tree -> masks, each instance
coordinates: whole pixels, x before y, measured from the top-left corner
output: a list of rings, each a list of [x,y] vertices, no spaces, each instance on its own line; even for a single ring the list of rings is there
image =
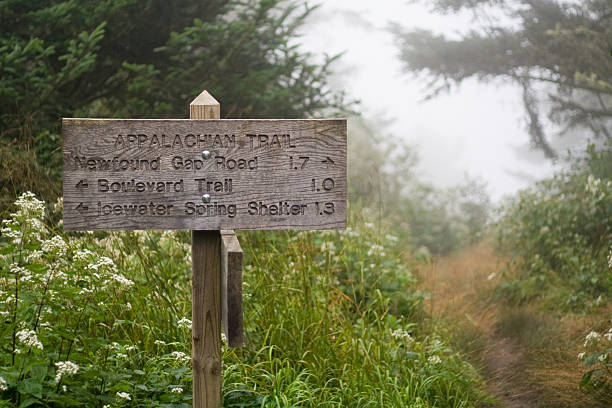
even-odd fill
[[[309,62],[309,55],[296,47],[297,29],[313,9],[306,0],[220,0],[204,1],[180,0],[0,0],[0,162],[0,209],[2,198],[9,202],[22,190],[31,189],[48,200],[59,193],[59,176],[61,169],[59,118],[74,116],[113,117],[187,117],[188,103],[203,89],[207,89],[222,102],[222,116],[234,118],[285,117],[312,117],[331,109],[343,109],[345,105],[342,93],[331,91],[326,82],[332,57],[323,66]]]
[[[485,82],[497,79],[510,79],[522,89],[522,101],[525,109],[528,131],[533,146],[540,149],[551,159],[557,156],[542,120],[543,114],[559,128],[559,134],[577,133],[583,138],[595,141],[612,140],[612,0],[563,1],[559,0],[433,0],[427,2],[436,13],[454,13],[467,10],[473,13],[475,27],[455,41],[423,29],[405,30],[397,26],[393,28],[400,43],[402,60],[406,71],[431,78],[428,97],[433,97],[462,83],[465,79],[472,78]],[[498,21],[510,22],[504,25]]]

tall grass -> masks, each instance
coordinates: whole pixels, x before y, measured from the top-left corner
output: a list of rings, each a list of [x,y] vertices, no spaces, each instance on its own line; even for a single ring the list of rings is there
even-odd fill
[[[422,294],[415,289],[415,279],[394,236],[360,218],[353,217],[349,230],[336,232],[252,232],[240,234],[245,257],[244,297],[246,345],[243,349],[223,348],[223,406],[234,407],[470,407],[487,405],[487,398],[475,371],[447,346],[446,341],[423,325]],[[0,244],[0,311],[3,321],[0,332],[0,406],[140,406],[191,407],[190,328],[190,238],[186,232],[63,233],[58,223],[61,209],[44,214],[46,208],[31,195],[22,195],[8,221],[4,222]]]
[[[597,150],[591,145],[584,157],[574,160],[570,168],[520,193],[518,197],[505,208],[499,227],[499,241],[503,250],[511,256],[511,261],[497,289],[498,297],[514,307],[520,306],[526,311],[515,316],[508,315],[508,325],[511,332],[524,331],[534,353],[543,356],[545,368],[555,366],[574,370],[577,363],[576,354],[584,365],[581,386],[596,399],[609,402],[612,397],[612,328],[610,324],[610,313],[612,288],[612,145],[608,143]],[[535,318],[531,309],[543,311],[555,320],[548,328]],[[582,320],[585,324],[575,334],[564,326]],[[563,350],[555,354],[552,349],[561,345]],[[572,363],[566,364],[571,357]]]

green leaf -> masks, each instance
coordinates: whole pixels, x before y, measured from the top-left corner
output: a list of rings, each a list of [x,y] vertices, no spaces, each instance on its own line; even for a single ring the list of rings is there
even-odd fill
[[[42,398],[42,386],[41,382],[33,379],[25,379],[18,384],[17,389],[20,394],[33,396],[38,398],[38,399]]]
[[[415,352],[406,352],[405,355],[406,359],[413,360],[417,360],[419,358],[419,354]]]
[[[39,403],[39,399],[38,399],[31,397],[26,397],[19,406],[19,408],[23,408],[31,406],[31,405]]]
[[[46,375],[48,368],[45,364],[45,366],[41,365],[35,365],[30,368],[30,372],[32,379],[42,381]]]

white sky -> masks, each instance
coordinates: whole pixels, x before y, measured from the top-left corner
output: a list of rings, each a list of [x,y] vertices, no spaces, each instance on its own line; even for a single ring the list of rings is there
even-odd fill
[[[425,102],[424,84],[402,72],[394,37],[388,30],[389,22],[397,22],[407,29],[419,27],[454,36],[470,27],[470,15],[456,16],[441,16],[429,13],[424,6],[408,4],[408,0],[324,0],[303,29],[302,48],[315,54],[345,52],[333,69],[338,73],[334,80],[348,95],[361,101],[360,108],[366,119],[393,120],[389,126],[380,130],[384,133],[403,138],[411,145],[416,146],[420,160],[419,175],[424,180],[433,182],[437,187],[447,187],[462,181],[465,174],[482,177],[488,182],[490,191],[494,200],[524,187],[531,181],[551,174],[553,166],[538,153],[524,148],[528,143],[519,91],[513,85],[495,84],[485,85],[468,80],[460,89]]]

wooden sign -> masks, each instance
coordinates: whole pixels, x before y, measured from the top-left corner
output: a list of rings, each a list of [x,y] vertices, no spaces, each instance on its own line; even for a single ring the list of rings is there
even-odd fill
[[[64,170],[64,229],[72,230],[184,229],[197,230],[245,229],[345,229],[346,219],[346,119],[312,120],[160,120],[62,119]]]

